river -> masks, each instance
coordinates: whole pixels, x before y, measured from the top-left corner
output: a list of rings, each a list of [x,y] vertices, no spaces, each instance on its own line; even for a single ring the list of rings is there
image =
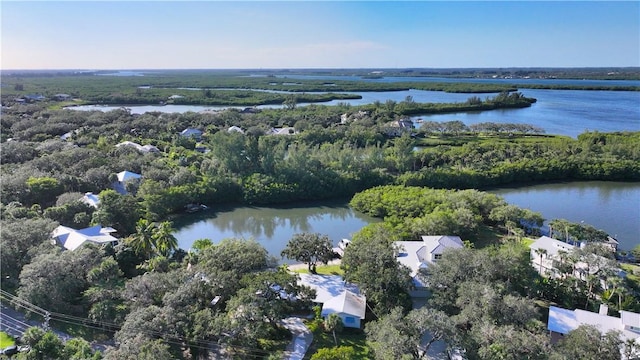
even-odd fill
[[[277,257],[293,234],[303,232],[325,234],[332,240],[335,246],[341,238],[348,238],[364,226],[380,220],[359,213],[350,208],[346,202],[323,202],[284,207],[225,207],[212,209],[199,214],[187,215],[174,224],[177,229],[175,235],[181,248],[188,250],[195,239],[208,238],[216,243],[226,238],[254,239],[264,246],[270,254]],[[545,219],[563,218],[573,222],[583,221],[607,232],[620,241],[620,249],[628,250],[640,243],[640,183],[608,182],[573,182],[498,189],[489,191],[503,197],[509,203],[541,213]]]

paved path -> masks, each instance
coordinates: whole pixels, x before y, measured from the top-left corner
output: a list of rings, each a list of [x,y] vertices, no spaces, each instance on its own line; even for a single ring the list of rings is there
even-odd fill
[[[290,317],[283,320],[283,325],[293,333],[293,340],[287,347],[285,354],[285,359],[292,360],[302,360],[313,340],[313,336],[309,329],[306,327],[301,319],[296,317]]]

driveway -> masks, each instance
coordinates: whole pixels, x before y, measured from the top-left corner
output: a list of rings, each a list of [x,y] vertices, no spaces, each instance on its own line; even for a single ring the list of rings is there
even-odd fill
[[[293,336],[292,342],[287,347],[285,354],[285,359],[292,360],[302,360],[313,340],[313,336],[309,329],[306,327],[301,319],[296,317],[290,317],[283,320],[283,325],[292,332]]]

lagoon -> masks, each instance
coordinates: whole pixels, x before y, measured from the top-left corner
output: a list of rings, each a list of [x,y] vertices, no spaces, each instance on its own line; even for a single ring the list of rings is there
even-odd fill
[[[341,238],[349,238],[366,225],[380,220],[357,212],[349,207],[347,201],[305,203],[282,207],[217,207],[198,214],[186,215],[174,224],[177,230],[174,234],[178,240],[180,248],[188,250],[196,239],[208,238],[217,243],[226,238],[256,239],[272,255],[280,259],[280,253],[294,234],[302,232],[317,233],[328,235],[335,247]],[[620,240],[620,249],[628,250],[640,243],[640,183],[608,182],[573,182],[496,189],[488,191],[503,197],[509,203],[541,213],[545,219],[563,218],[573,222],[583,221],[607,232]]]
[[[627,131],[640,131],[640,92],[620,91],[549,90],[523,89],[522,94],[539,100],[530,107],[521,109],[505,109],[488,111],[414,116],[412,120],[435,121],[439,122],[459,120],[468,125],[483,122],[510,123],[523,123],[538,126],[548,133],[575,137],[587,130],[604,132]],[[463,102],[474,94],[449,93],[434,91],[427,91],[411,89],[406,91],[380,92],[357,92],[363,99],[349,100],[337,100],[316,104],[321,105],[335,105],[340,103],[354,105],[370,104],[376,101],[383,103],[388,100],[399,102],[410,96],[417,102],[431,102],[436,103]],[[142,106],[127,106],[132,113],[139,114],[152,111],[185,113],[190,111],[197,112],[208,110],[223,110],[232,107],[226,106],[179,105],[144,105]],[[69,108],[76,110],[93,110],[108,111],[121,108],[121,106],[84,105]],[[283,105],[264,105],[257,108],[281,108]],[[495,96],[489,94],[474,96]],[[299,106],[310,105],[302,102]]]

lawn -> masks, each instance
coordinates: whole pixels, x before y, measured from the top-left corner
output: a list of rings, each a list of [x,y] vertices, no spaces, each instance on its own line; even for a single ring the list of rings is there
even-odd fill
[[[343,276],[344,274],[343,270],[341,269],[339,264],[333,264],[329,265],[321,265],[317,266],[316,270],[317,274],[326,275],[338,275]],[[301,273],[305,273],[305,274],[309,273],[308,269],[305,267],[306,268],[302,268],[293,270],[294,272]]]
[[[9,346],[14,345],[15,345],[15,340],[8,334],[4,332],[0,332],[0,349],[3,349]]]
[[[340,333],[336,333],[336,337],[338,342],[338,346],[348,346],[354,348],[355,352],[353,359],[371,359],[372,356],[366,343],[366,337],[363,330],[355,329],[350,329],[346,328]],[[308,360],[318,349],[325,348],[331,348],[336,346],[334,342],[333,336],[331,333],[327,333],[321,330],[317,330],[313,332],[314,339],[305,356],[304,359]]]

